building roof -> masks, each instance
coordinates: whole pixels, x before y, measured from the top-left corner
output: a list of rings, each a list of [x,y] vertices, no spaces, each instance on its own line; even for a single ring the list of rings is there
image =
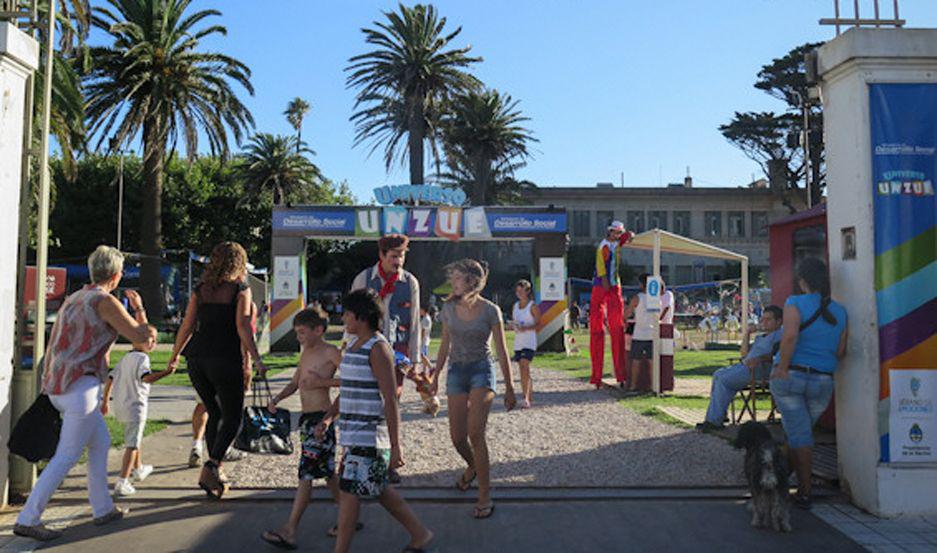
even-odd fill
[[[605,198],[627,196],[659,195],[670,196],[708,196],[732,194],[730,195],[746,194],[754,196],[772,196],[772,190],[765,188],[731,187],[689,187],[681,186],[653,187],[597,187],[575,186],[545,186],[523,192],[523,196],[535,198],[539,196],[548,197],[569,196]]]

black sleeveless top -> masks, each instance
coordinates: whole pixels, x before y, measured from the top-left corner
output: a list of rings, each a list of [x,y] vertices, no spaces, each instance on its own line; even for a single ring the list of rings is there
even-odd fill
[[[196,328],[191,339],[183,352],[186,358],[223,358],[235,361],[240,365],[242,359],[241,344],[236,325],[237,299],[240,292],[248,288],[245,282],[229,282],[216,286],[200,283],[195,289],[195,295],[198,303]]]

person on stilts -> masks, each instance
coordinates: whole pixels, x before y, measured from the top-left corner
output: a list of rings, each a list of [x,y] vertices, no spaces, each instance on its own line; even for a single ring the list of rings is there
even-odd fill
[[[601,386],[604,369],[605,327],[606,316],[611,339],[612,355],[615,376],[619,386],[623,386],[626,379],[623,360],[624,352],[624,341],[623,304],[618,271],[621,261],[621,247],[633,238],[634,234],[626,229],[621,221],[614,221],[607,227],[607,235],[597,247],[595,271],[590,304],[589,326],[590,330],[590,351],[592,371],[590,381],[598,390]]]

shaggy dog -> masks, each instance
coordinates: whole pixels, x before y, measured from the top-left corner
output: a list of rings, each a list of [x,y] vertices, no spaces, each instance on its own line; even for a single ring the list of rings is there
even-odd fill
[[[745,448],[745,475],[750,489],[751,499],[748,507],[752,514],[752,527],[770,527],[776,531],[787,532],[791,531],[789,516],[789,488],[787,463],[778,446],[765,426],[755,421],[749,421],[740,427],[735,443],[736,448]]]

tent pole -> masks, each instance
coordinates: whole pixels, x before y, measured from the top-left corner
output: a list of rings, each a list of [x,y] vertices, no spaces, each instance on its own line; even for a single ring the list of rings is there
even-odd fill
[[[660,363],[660,349],[661,345],[660,336],[660,318],[658,313],[652,319],[652,332],[653,344],[652,367],[652,384],[655,395],[659,396],[661,392]],[[659,230],[655,229],[654,234],[653,267],[653,274],[655,278],[660,278],[660,258],[661,240]]]
[[[742,294],[741,307],[742,311],[741,316],[741,326],[744,336],[749,324],[749,262],[747,257],[741,261],[741,296]]]

